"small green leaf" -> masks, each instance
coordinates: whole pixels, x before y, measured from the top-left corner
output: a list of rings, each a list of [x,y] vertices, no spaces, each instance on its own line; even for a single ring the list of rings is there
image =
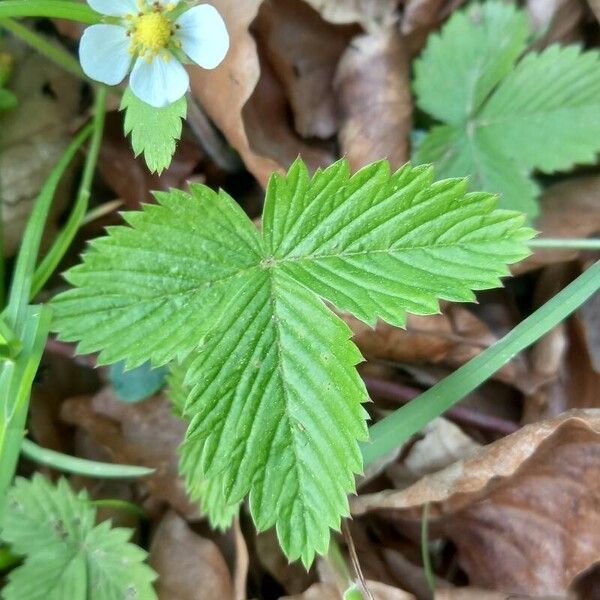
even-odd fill
[[[347,162],[341,161],[311,177],[300,159],[285,176],[273,175],[268,186],[261,234],[228,195],[192,185],[190,195],[175,191],[156,195],[159,205],[146,205],[141,212],[124,215],[130,227],[113,227],[84,254],[83,263],[67,272],[67,278],[75,287],[51,301],[61,339],[80,342],[79,351],[100,352],[99,363],[123,360],[134,366],[150,359],[157,365],[177,359],[184,373],[171,389],[177,412],[191,422],[182,449],[182,469],[193,495],[208,499],[207,510],[232,509],[248,494],[251,513],[259,530],[274,526],[286,555],[310,565],[316,553],[326,553],[331,528],[339,528],[341,517],[348,514],[347,494],[355,490],[354,475],[362,470],[358,441],[366,439],[366,390],[355,368],[362,359],[347,325],[326,306],[325,300],[371,324],[380,318],[402,326],[408,313],[429,314],[439,311],[438,300],[472,301],[473,291],[495,287],[508,272],[507,265],[528,255],[527,241],[534,232],[523,227],[524,215],[495,208],[496,197],[487,193],[466,193],[467,181],[456,179],[433,183],[432,168],[406,166],[392,174],[387,162],[376,163],[351,176]]]
[[[127,371],[123,362],[119,362],[112,365],[109,370],[109,378],[117,396],[120,400],[130,403],[135,403],[150,397],[162,389],[165,383],[168,369],[164,367],[152,369],[149,361],[134,369]]]
[[[127,88],[122,98],[121,109],[126,111],[124,122],[125,135],[131,134],[132,147],[136,156],[143,153],[147,165],[150,171],[160,173],[169,166],[176,149],[176,141],[180,138],[182,130],[182,119],[185,119],[187,111],[187,102],[185,96],[176,102],[164,108],[155,108],[140,100]]]
[[[18,104],[18,100],[16,96],[10,91],[6,89],[0,88],[0,111],[6,111],[14,109]]]
[[[549,174],[569,169],[578,164],[594,164],[600,148],[600,52],[584,51],[575,46],[552,46],[540,53],[532,52],[516,63],[525,48],[527,25],[525,13],[504,2],[490,1],[482,4],[476,3],[454,14],[439,35],[433,35],[415,67],[416,77],[414,85],[419,106],[446,124],[433,128],[420,144],[415,156],[417,162],[434,162],[437,177],[470,176],[472,188],[500,193],[502,206],[523,211],[533,217],[538,211],[536,199],[539,189],[532,177],[533,170]]]
[[[9,493],[8,504],[2,529],[2,539],[11,544],[15,553],[25,556],[25,563],[9,574],[8,583],[2,591],[3,600],[88,600],[121,600],[128,598],[143,600],[157,599],[151,583],[157,576],[144,562],[147,553],[128,541],[132,531],[121,528],[111,528],[107,521],[95,526],[96,512],[85,492],[74,493],[64,478],[55,486],[37,473],[30,481],[19,477]]]

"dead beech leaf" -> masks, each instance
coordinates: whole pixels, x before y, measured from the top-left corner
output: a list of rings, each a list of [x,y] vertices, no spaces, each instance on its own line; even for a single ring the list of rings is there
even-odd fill
[[[564,594],[576,576],[600,558],[600,480],[597,476],[600,465],[600,410],[573,410],[559,417],[533,424],[484,448],[472,457],[454,464],[434,475],[424,478],[406,490],[383,492],[351,500],[353,514],[358,515],[373,510],[391,510],[400,518],[415,518],[422,503],[430,502],[431,525],[438,535],[451,539],[458,549],[459,562],[468,575],[471,584],[485,588],[528,594]]]
[[[394,170],[404,164],[409,158],[409,138],[412,125],[412,98],[410,90],[408,59],[401,36],[395,26],[368,34],[355,37],[343,55],[336,74],[336,87],[341,116],[341,126],[339,137],[342,154],[346,155],[352,168],[356,170],[378,159],[388,159]]]
[[[282,597],[280,600],[341,600],[342,596],[333,584],[316,583],[304,592],[293,596]],[[366,583],[368,588],[375,600],[414,600],[414,596],[404,591],[380,582],[367,581]]]
[[[471,587],[459,587],[455,588],[447,588],[437,589],[433,600],[576,600],[566,595],[556,596],[532,596],[519,594],[517,595]]]
[[[34,50],[27,47],[15,40],[6,48],[15,58],[14,72],[10,81],[10,88],[18,98],[19,104],[15,109],[0,115],[0,180],[2,187],[2,217],[4,225],[4,252],[11,255],[18,246],[33,204],[45,180],[69,144],[78,119],[81,96],[81,85],[80,81]],[[67,171],[57,192],[50,218],[51,225],[60,213],[70,195],[75,170],[72,165]]]
[[[63,405],[61,416],[66,422],[79,427],[89,434],[95,442],[105,448],[114,462],[118,463],[145,466],[156,469],[155,473],[139,481],[155,501],[166,502],[183,515],[193,517],[197,515],[197,506],[189,502],[183,481],[179,478],[177,449],[182,439],[186,429],[185,423],[175,417],[172,412],[169,401],[163,396],[157,396],[135,404],[129,404],[119,401],[111,388],[107,387],[94,396],[83,396],[67,400]]]
[[[600,232],[600,176],[588,176],[570,179],[553,185],[546,189],[541,198],[541,214],[535,225],[536,229],[540,231],[540,238],[585,238]],[[536,249],[532,255],[512,268],[513,274],[520,274],[540,267],[544,265],[568,261],[576,258],[579,252],[575,250]]]
[[[360,23],[368,32],[381,27],[388,27],[395,21],[397,8],[399,0],[304,0],[320,13],[323,18],[331,23],[340,24]]]
[[[464,2],[464,0],[406,0],[401,25],[401,32],[406,39],[411,56],[418,54],[425,44],[429,33],[437,29],[440,24],[450,15],[452,11],[460,7]]]
[[[333,78],[339,59],[355,31],[354,27],[339,27],[326,22],[309,5],[297,0],[265,0],[252,27],[264,55],[284,89],[294,117],[295,130],[303,137],[316,137],[325,139],[336,134],[338,129],[337,113],[333,91]]]
[[[229,142],[240,154],[249,171],[264,185],[273,171],[282,171],[282,166],[274,159],[255,153],[251,147],[242,118],[242,109],[252,94],[260,77],[260,66],[255,41],[249,32],[249,28],[263,0],[248,0],[241,2],[234,0],[213,0],[212,3],[225,19],[229,33],[231,46],[225,60],[217,69],[209,70],[198,68],[190,68],[190,81],[192,92],[212,120],[223,133]]]
[[[153,536],[150,551],[149,563],[159,576],[155,585],[159,600],[194,600],[205,599],[234,600],[233,587],[227,564],[215,543],[194,533],[183,519],[170,510],[163,518]]]
[[[424,476],[437,472],[455,462],[470,457],[482,447],[466,434],[457,426],[446,419],[440,417],[430,422],[424,429],[422,433],[423,437],[415,442],[404,455],[401,461],[395,462],[386,469],[386,474],[392,481],[396,489],[406,488]]]
[[[527,8],[534,31],[538,31],[542,36],[535,44],[535,48],[543,48],[554,43],[570,44],[581,41],[583,36],[582,23],[585,13],[583,3],[579,0],[527,0]]]
[[[600,19],[600,0],[587,0],[588,3],[590,7],[596,16],[599,21]]]
[[[365,357],[370,360],[379,359],[402,363],[439,363],[452,367],[458,367],[479,354],[498,340],[498,336],[493,333],[485,322],[461,305],[448,304],[441,314],[427,316],[409,315],[405,329],[379,321],[374,329],[346,313],[340,314],[355,334],[353,338]],[[529,390],[528,369],[524,356],[517,356],[495,374],[494,378],[512,385],[523,391]]]

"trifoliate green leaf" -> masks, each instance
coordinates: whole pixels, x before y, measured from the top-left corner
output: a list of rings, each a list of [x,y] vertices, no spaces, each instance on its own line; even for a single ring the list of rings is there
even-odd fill
[[[523,13],[504,3],[491,1],[455,13],[439,35],[433,35],[416,67],[415,89],[419,106],[446,124],[434,128],[421,144],[414,159],[418,162],[434,162],[438,177],[472,176],[472,188],[501,193],[501,206],[522,210],[534,217],[537,212],[537,186],[531,177],[533,170],[550,173],[571,168],[576,164],[595,163],[600,147],[600,53],[593,51],[582,52],[579,48],[553,46],[540,53],[530,53],[515,65],[516,60],[525,48],[526,21]]]
[[[439,120],[451,124],[459,125],[478,111],[496,85],[509,73],[518,57],[525,51],[529,28],[526,15],[511,5],[492,1],[481,4],[474,4],[466,11],[456,11],[440,33],[431,35],[422,58],[415,63],[415,90],[418,96],[420,107]]]
[[[18,478],[10,491],[2,531],[2,539],[11,545],[15,553],[25,556],[25,563],[9,574],[8,583],[2,591],[2,597],[6,600],[118,600],[151,600],[157,598],[151,583],[157,576],[144,562],[147,553],[128,541],[132,532],[122,528],[111,528],[107,521],[95,526],[96,511],[89,502],[85,492],[74,493],[64,478],[55,486],[37,473],[32,480]]]
[[[121,110],[125,110],[124,127],[126,137],[131,133],[131,143],[136,157],[142,154],[150,171],[160,173],[169,166],[176,149],[176,141],[180,138],[182,130],[182,119],[185,119],[187,111],[187,102],[185,96],[169,106],[162,108],[156,108],[149,105],[140,100],[127,88],[123,96],[121,104]]]
[[[187,357],[184,387],[189,390],[184,401],[175,400],[190,425],[182,451],[183,470],[190,485],[206,476],[231,507],[249,493],[251,512],[259,530],[275,525],[286,556],[310,564],[316,552],[326,552],[330,528],[338,528],[342,516],[348,514],[347,494],[354,490],[354,474],[362,470],[358,441],[366,438],[364,402],[368,396],[355,367],[362,357],[350,339],[351,330],[324,304],[323,299],[371,324],[379,317],[401,326],[408,311],[425,314],[438,312],[438,300],[473,301],[473,290],[498,286],[509,264],[529,254],[525,242],[533,233],[523,226],[523,215],[495,209],[496,197],[486,193],[466,193],[466,180],[433,181],[432,168],[407,165],[392,175],[386,162],[375,163],[350,177],[348,164],[342,160],[312,177],[299,159],[286,176],[274,175],[269,183],[261,233],[225,193],[217,194],[202,186],[192,186],[190,194],[176,192],[157,194],[158,204],[125,216],[130,227],[113,227],[106,238],[95,241],[81,263],[66,275],[75,288],[58,296],[52,303],[61,340],[80,341],[79,351],[100,351],[100,362],[126,360],[132,366],[151,358],[157,365]]]

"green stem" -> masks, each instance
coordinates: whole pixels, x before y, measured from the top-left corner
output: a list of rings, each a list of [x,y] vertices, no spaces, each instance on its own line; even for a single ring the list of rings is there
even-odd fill
[[[130,513],[138,517],[143,520],[148,520],[148,515],[143,508],[131,502],[117,499],[102,499],[98,500],[91,500],[90,504],[96,507],[103,507],[112,508]]]
[[[536,341],[567,317],[600,288],[600,261],[598,261],[548,302],[519,324],[503,338],[409,403],[377,423],[370,428],[370,442],[362,445],[362,450],[365,466],[369,465],[398,447],[432,420],[442,414],[489,378],[516,355]]]
[[[533,248],[571,249],[583,249],[581,250],[590,249],[600,249],[600,239],[563,239],[559,238],[555,239],[549,238],[542,238],[528,241],[528,245]]]
[[[68,0],[2,0],[0,3],[0,18],[27,17],[37,17],[60,18],[70,20],[78,21],[85,24],[95,24],[100,22],[102,16],[94,11],[85,4]]]
[[[24,456],[37,463],[45,465],[61,471],[92,477],[108,479],[133,478],[148,476],[153,473],[155,469],[137,466],[97,462],[67,455],[48,449],[42,448],[24,437],[21,449]]]
[[[22,325],[24,313],[27,309],[31,293],[33,278],[41,241],[48,214],[58,185],[66,169],[81,146],[90,135],[90,128],[84,128],[71,143],[45,183],[37,199],[28,221],[26,229],[22,239],[21,246],[14,271],[8,305],[5,312],[6,322],[18,336]]]
[[[432,568],[429,547],[429,504],[428,502],[423,505],[421,520],[421,550],[424,573],[428,586],[433,594],[435,595],[436,584],[435,575]]]
[[[2,522],[7,494],[15,472],[22,444],[32,384],[40,362],[50,328],[50,310],[46,307],[33,307],[27,307],[22,330],[19,332],[24,348],[15,361],[8,360],[4,362],[0,374],[0,523]]]
[[[8,18],[0,19],[0,26],[22,40],[30,46],[54,62],[67,71],[80,78],[86,78],[78,61],[69,53],[57,46],[51,43],[43,37],[13,19]]]
[[[70,246],[87,213],[93,178],[96,168],[102,141],[105,117],[107,88],[99,85],[96,90],[92,136],[85,162],[81,181],[76,201],[65,225],[57,237],[52,246],[37,268],[34,274],[31,287],[31,299],[35,296],[43,287],[57,267]]]

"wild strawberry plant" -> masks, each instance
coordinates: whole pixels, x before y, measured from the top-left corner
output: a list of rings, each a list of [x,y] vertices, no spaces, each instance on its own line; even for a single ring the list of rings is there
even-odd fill
[[[261,233],[226,192],[217,193],[205,186],[193,185],[190,192],[156,193],[157,204],[123,215],[129,226],[110,227],[107,237],[93,240],[81,263],[64,276],[75,287],[52,300],[55,327],[64,341],[79,341],[78,352],[99,352],[99,363],[108,364],[123,360],[133,368],[151,359],[154,366],[186,360],[184,384],[189,390],[180,411],[190,424],[182,450],[182,469],[189,481],[218,479],[226,505],[234,505],[249,494],[251,512],[259,530],[276,526],[282,547],[291,560],[299,558],[307,565],[327,548],[331,528],[337,529],[348,512],[347,493],[354,491],[354,476],[363,469],[358,441],[367,441],[365,402],[368,395],[355,367],[362,359],[346,324],[327,307],[324,300],[372,325],[378,318],[403,326],[407,312],[430,314],[438,311],[438,300],[473,301],[473,291],[498,286],[509,264],[528,255],[527,241],[533,233],[519,213],[495,209],[496,197],[486,193],[467,193],[465,180],[432,181],[431,168],[407,166],[392,174],[386,162],[376,163],[351,176],[344,160],[310,177],[302,160],[297,160],[286,176],[273,175],[267,188]]]

